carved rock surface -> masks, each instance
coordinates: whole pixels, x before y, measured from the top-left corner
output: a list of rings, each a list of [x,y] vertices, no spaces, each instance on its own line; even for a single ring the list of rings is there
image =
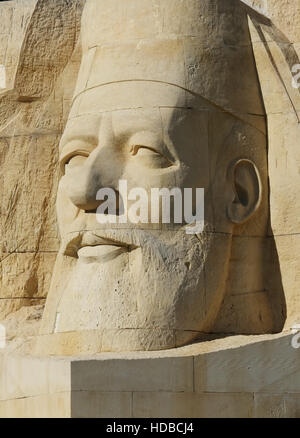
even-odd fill
[[[81,50],[78,41],[83,1],[42,0],[13,0],[0,3],[1,26],[0,37],[0,63],[6,66],[6,90],[0,90],[0,163],[1,168],[0,215],[0,320],[24,306],[43,304],[48,293],[55,260],[60,245],[56,222],[55,202],[60,172],[58,165],[58,145],[68,117],[81,61]],[[300,320],[299,276],[299,263],[297,258],[299,250],[299,134],[300,102],[299,91],[292,87],[291,67],[299,62],[300,50],[300,0],[244,0],[262,14],[249,23],[255,58],[268,124],[268,169],[270,192],[270,220],[268,233],[257,222],[249,230],[238,230],[233,242],[233,253],[227,291],[215,328],[216,332],[227,333],[239,332],[254,333],[282,329],[282,321],[287,329]],[[119,33],[118,38],[138,38],[147,45],[148,32],[155,21],[158,35],[163,28],[156,1],[145,2],[153,19],[151,23],[140,15],[127,29],[110,28],[101,36],[107,45],[101,56],[113,49],[108,43],[110,33]],[[170,27],[170,32],[180,32],[186,24],[177,9],[178,22],[164,22],[163,26]],[[275,315],[283,308],[282,293],[286,309],[275,324],[267,309],[271,301]],[[91,53],[95,62],[102,60],[95,50],[90,50],[84,65],[88,68]],[[164,49],[178,55],[179,45],[175,38],[170,47]],[[260,263],[262,273],[256,271],[258,249],[264,256]],[[189,71],[192,77],[198,69],[190,56]],[[255,105],[249,112],[261,115],[261,108]],[[102,81],[109,81],[110,73],[104,69]],[[209,84],[212,97],[221,92]],[[232,91],[238,105],[242,95],[236,94],[234,85]],[[165,7],[174,7],[175,1],[164,0]],[[246,86],[245,96],[253,96],[253,89]],[[236,35],[228,35],[228,43],[235,41]],[[122,23],[122,6],[116,9]],[[87,85],[78,83],[76,93]],[[100,79],[91,77],[91,87]],[[174,66],[173,73],[178,76],[180,70]],[[246,257],[250,257],[250,264],[242,263]],[[95,28],[94,38],[100,38]],[[220,76],[222,85],[227,81]],[[221,76],[222,65],[217,69]],[[213,135],[219,135],[215,127]]]
[[[54,263],[59,243],[56,225],[55,202],[58,177],[58,145],[69,109],[80,61],[80,48],[75,51],[80,27],[81,1],[60,1],[15,0],[0,2],[1,29],[0,34],[0,64],[4,65],[6,70],[6,89],[0,91],[0,163],[1,169],[0,182],[1,186],[0,199],[0,319],[23,306],[44,303],[49,287]]]

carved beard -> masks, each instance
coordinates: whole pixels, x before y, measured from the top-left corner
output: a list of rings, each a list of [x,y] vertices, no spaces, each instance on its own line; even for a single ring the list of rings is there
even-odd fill
[[[57,302],[54,325],[54,312],[52,316],[52,332],[98,331],[101,338],[101,351],[139,350],[150,350],[170,348],[186,344],[210,329],[216,317],[224,295],[232,236],[204,232],[200,236],[188,235],[182,229],[177,231],[153,231],[131,230],[135,242],[139,241],[140,246],[129,252],[121,252],[114,258],[104,256],[103,261],[94,261],[89,258],[80,257],[76,259],[66,256],[59,259],[55,269],[52,294],[61,297]],[[128,231],[123,230],[123,239],[128,239]],[[122,237],[122,229],[114,232]]]

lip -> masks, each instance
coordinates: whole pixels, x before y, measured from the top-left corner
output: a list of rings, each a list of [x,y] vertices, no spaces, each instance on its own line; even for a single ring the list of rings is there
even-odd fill
[[[127,248],[123,246],[112,245],[100,244],[102,245],[88,246],[83,246],[77,251],[78,259],[84,263],[88,263],[99,262],[103,263],[111,260],[115,258],[124,253],[128,252]]]
[[[99,235],[99,232],[93,231],[81,231],[79,232],[74,232],[71,237],[68,238],[62,243],[61,254],[76,258],[82,257],[83,258],[95,257],[98,258],[109,253],[119,253],[130,252],[138,247],[118,240],[112,239]]]

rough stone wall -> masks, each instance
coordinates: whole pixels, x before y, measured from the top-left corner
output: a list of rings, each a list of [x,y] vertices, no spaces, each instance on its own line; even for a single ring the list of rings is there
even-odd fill
[[[56,226],[55,201],[58,178],[58,145],[69,110],[80,62],[80,49],[77,43],[79,33],[81,10],[84,1],[46,0],[14,0],[0,3],[1,26],[0,35],[0,64],[5,65],[7,78],[6,89],[0,91],[0,236],[0,319],[23,306],[43,303],[50,285],[51,275],[59,244]]]
[[[242,0],[244,3],[250,6],[259,12],[266,14],[268,14],[268,0]]]

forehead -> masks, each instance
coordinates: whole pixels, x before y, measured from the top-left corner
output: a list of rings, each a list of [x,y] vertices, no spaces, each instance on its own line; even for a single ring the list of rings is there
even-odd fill
[[[133,81],[105,85],[86,90],[75,98],[64,134],[61,141],[61,148],[72,139],[79,137],[84,137],[92,144],[96,144],[100,129],[104,133],[105,129],[112,130],[115,135],[130,135],[136,132],[145,131],[157,133],[170,132],[175,126],[191,124],[202,124],[209,111],[216,111],[216,109],[209,105],[205,100],[193,95],[182,88],[162,83],[138,81]]]
[[[86,90],[75,97],[70,114],[70,118],[88,114],[99,114],[110,111],[144,108],[156,108],[171,107],[186,108],[190,107],[191,95],[184,88],[154,81],[124,81],[122,82],[112,83],[94,87]],[[202,106],[207,107],[204,102]]]

